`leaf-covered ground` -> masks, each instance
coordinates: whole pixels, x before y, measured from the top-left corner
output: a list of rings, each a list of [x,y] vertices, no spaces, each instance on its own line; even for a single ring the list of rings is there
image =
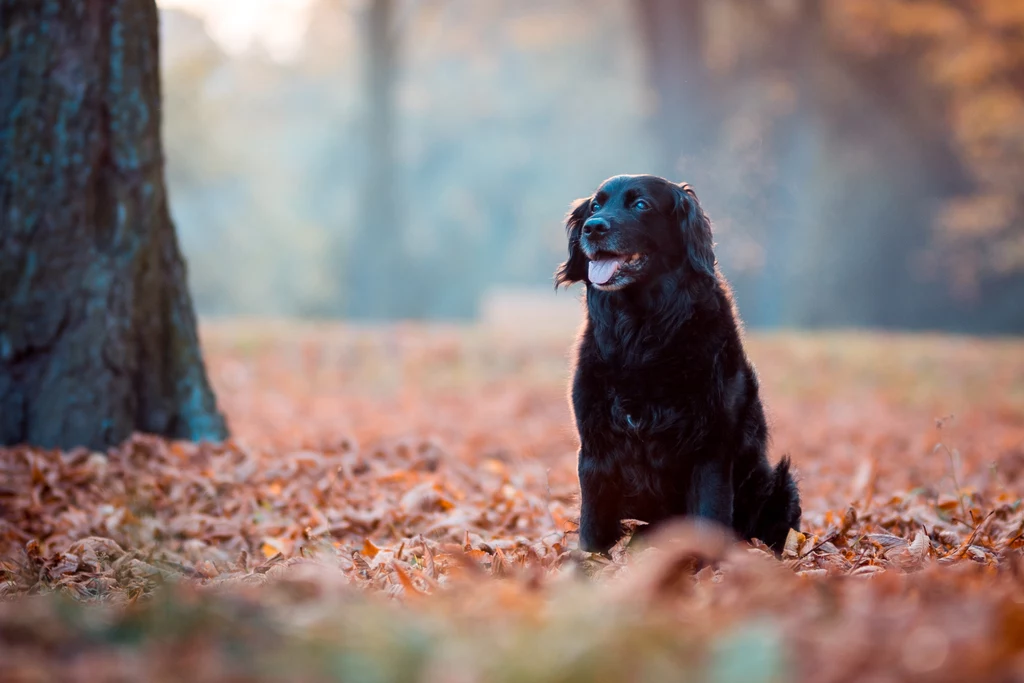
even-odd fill
[[[875,334],[751,335],[748,350],[761,375],[772,426],[775,456],[789,452],[799,472],[804,505],[803,534],[792,533],[782,562],[760,549],[682,528],[655,549],[614,552],[612,562],[575,554],[575,443],[565,398],[569,333],[402,326],[385,329],[238,322],[207,325],[204,338],[210,373],[236,438],[223,445],[182,444],[141,436],[108,453],[0,449],[0,679],[20,681],[78,680],[613,681],[905,681],[1024,680],[1024,342]]]

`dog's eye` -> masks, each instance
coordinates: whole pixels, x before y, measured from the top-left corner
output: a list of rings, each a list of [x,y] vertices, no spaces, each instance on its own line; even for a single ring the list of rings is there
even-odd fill
[[[601,206],[600,202],[593,200],[592,203],[591,208],[591,212],[596,212],[600,210]]]
[[[633,206],[637,211],[646,211],[651,207],[646,201],[641,199],[636,201]]]

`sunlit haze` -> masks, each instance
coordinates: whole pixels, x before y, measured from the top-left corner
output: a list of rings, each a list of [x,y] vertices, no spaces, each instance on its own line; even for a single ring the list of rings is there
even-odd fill
[[[228,52],[239,53],[256,44],[261,44],[274,59],[285,60],[293,55],[301,43],[311,0],[157,0],[160,8],[182,8],[203,17],[211,36]]]

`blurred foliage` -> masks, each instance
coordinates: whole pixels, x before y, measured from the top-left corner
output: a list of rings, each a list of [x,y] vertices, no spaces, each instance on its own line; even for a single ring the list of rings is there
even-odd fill
[[[528,285],[548,282],[564,250],[559,224],[569,201],[590,191],[594,181],[623,169],[642,170],[648,141],[642,130],[643,87],[638,48],[619,29],[628,9],[619,2],[588,3],[581,0],[503,4],[435,1],[417,3],[395,29],[400,42],[398,161],[403,238],[415,261],[394,278],[425,316],[465,316],[474,314],[478,293],[491,281]],[[357,219],[361,173],[368,150],[363,143],[360,14],[345,1],[319,0],[314,6],[305,43],[296,60],[278,64],[256,50],[232,57],[219,51],[199,21],[179,11],[164,11],[165,135],[173,210],[189,263],[194,296],[201,313],[335,315],[352,285],[345,277],[348,262],[373,255],[349,253]]]
[[[741,313],[751,326],[857,325],[1018,332],[1024,324],[1017,302],[1024,293],[1024,84],[1022,11],[1013,2],[874,0],[702,0],[684,4],[669,0],[476,3],[465,0],[398,2],[393,32],[397,47],[396,183],[387,213],[397,216],[403,256],[389,282],[414,317],[472,317],[482,293],[493,286],[546,286],[564,251],[560,220],[568,204],[614,173],[651,171],[693,182],[717,226],[720,259],[737,292]],[[389,261],[358,228],[375,211],[363,177],[368,167],[365,3],[316,0],[303,46],[292,61],[274,62],[257,45],[241,55],[224,55],[198,20],[178,11],[164,11],[166,140],[172,203],[200,311],[207,314],[343,315],[346,300],[366,295],[365,266]]]
[[[672,142],[661,167],[694,181],[718,225],[721,259],[735,283],[741,311],[750,324],[856,325],[1012,331],[1024,324],[1017,301],[1024,295],[1024,278],[1014,256],[1024,236],[1019,177],[1024,161],[1019,132],[1023,130],[1019,11],[1005,3],[816,1],[798,0],[675,3],[670,0],[639,0],[650,74],[662,103],[656,123],[661,139]],[[689,123],[698,131],[680,139],[678,129]],[[684,50],[675,37],[688,35]],[[678,110],[690,114],[680,124]]]
[[[1024,3],[1002,0],[976,0],[971,2],[891,0],[842,0],[825,4],[830,33],[848,49],[862,55],[889,60],[910,59],[917,65],[926,86],[938,90],[950,141],[967,173],[967,183],[949,200],[940,215],[935,248],[949,263],[959,284],[973,286],[980,273],[989,270],[1003,273],[1024,267],[1024,133]]]

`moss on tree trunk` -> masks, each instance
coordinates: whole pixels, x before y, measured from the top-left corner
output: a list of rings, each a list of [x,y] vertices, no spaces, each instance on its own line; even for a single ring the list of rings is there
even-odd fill
[[[185,269],[168,209],[160,137],[160,94],[158,60],[158,15],[154,0],[0,0],[0,444],[25,442],[51,447],[107,447],[138,431],[194,440],[224,438],[227,433],[204,369]]]

